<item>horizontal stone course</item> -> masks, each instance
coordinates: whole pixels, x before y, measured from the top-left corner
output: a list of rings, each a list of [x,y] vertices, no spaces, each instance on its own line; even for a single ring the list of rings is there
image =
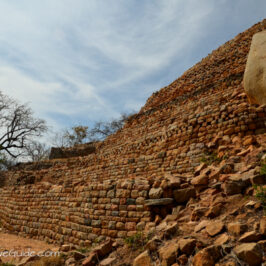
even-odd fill
[[[119,235],[123,234],[127,235],[126,231],[135,229],[137,223],[142,222],[144,217],[149,222],[150,213],[148,210],[144,211],[144,202],[140,203],[136,206],[136,200],[128,198],[106,198],[108,193],[107,191],[103,191],[101,186],[78,187],[74,188],[79,192],[75,196],[69,192],[65,193],[63,187],[55,185],[50,187],[49,191],[44,189],[32,188],[29,186],[22,186],[10,189],[6,188],[1,190],[0,207],[0,217],[2,222],[5,227],[15,231],[31,235],[32,237],[43,239],[44,235],[49,241],[56,242],[62,241],[76,243],[78,239],[80,242],[88,240],[88,234],[92,232],[98,235],[106,235],[114,237],[118,237],[119,231],[123,231]],[[121,189],[113,189],[114,194],[120,194],[125,196],[132,193],[130,189],[119,188]],[[88,189],[94,193],[90,194],[95,196],[95,192],[99,192],[96,198],[91,198],[82,194]],[[146,181],[145,187],[148,191],[150,187]],[[116,204],[109,202],[116,199]],[[104,204],[98,204],[101,200]],[[89,199],[92,203],[87,203]],[[127,201],[131,205],[126,205]]]

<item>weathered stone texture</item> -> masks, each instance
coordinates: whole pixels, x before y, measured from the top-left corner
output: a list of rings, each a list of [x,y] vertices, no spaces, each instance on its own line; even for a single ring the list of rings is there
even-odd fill
[[[70,189],[60,185],[53,185],[48,189],[40,185],[34,186],[24,186],[8,189],[1,189],[0,206],[0,217],[3,224],[7,229],[29,235],[34,238],[45,239],[54,242],[68,242],[76,244],[81,244],[88,240],[91,240],[91,233],[98,235],[106,235],[115,238],[122,233],[126,236],[128,231],[135,231],[136,224],[140,222],[149,222],[149,210],[142,211],[146,208],[143,204],[136,205],[135,200],[130,202],[131,205],[127,205],[127,200],[126,195],[134,189],[140,189],[137,191],[148,191],[149,187],[148,182],[144,180],[128,180],[126,187],[124,181],[106,180],[102,184],[96,183],[91,183],[86,186],[79,185]],[[115,195],[119,191],[120,198],[113,198],[113,194],[101,193],[113,190]],[[135,211],[127,211],[129,206]],[[109,202],[102,205],[101,202]],[[127,207],[123,210],[122,206]],[[139,209],[135,207],[139,205]]]
[[[85,143],[87,144],[82,144],[76,145],[73,147],[66,148],[60,147],[52,147],[51,150],[49,157],[49,159],[66,158],[81,156],[86,156],[96,151],[94,143]]]
[[[247,94],[248,98],[251,103],[260,104],[266,104],[266,30],[253,35],[251,46],[249,53],[245,71],[244,78],[244,88]]]

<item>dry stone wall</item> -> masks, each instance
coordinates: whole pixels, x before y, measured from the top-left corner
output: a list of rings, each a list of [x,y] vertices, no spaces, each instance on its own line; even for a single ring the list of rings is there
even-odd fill
[[[200,94],[203,92],[215,87],[220,90],[225,89],[234,80],[239,78],[243,79],[243,72],[244,74],[248,54],[250,47],[253,35],[266,29],[266,18],[263,21],[256,24],[249,29],[239,34],[233,39],[224,44],[204,58],[198,63],[188,70],[180,77],[168,86],[153,94],[147,101],[141,111],[144,112],[178,100],[184,98],[189,98],[196,94]]]
[[[48,241],[55,242],[64,243],[68,242],[76,244],[83,245],[87,242],[91,243],[98,235],[106,235],[113,238],[122,237],[126,237],[136,233],[137,228],[143,229],[146,223],[150,221],[150,211],[144,206],[144,202],[147,197],[150,186],[146,180],[137,179],[139,180],[128,180],[124,181],[108,180],[101,183],[91,183],[84,186],[62,186],[58,185],[50,186],[48,183],[37,186],[22,186],[7,190],[1,190],[0,205],[0,214],[2,225],[12,231],[20,232],[22,234],[29,235],[34,238],[44,239]]]
[[[85,144],[80,144],[76,145],[73,147],[64,148],[60,147],[52,147],[51,150],[49,157],[49,159],[66,158],[81,156],[85,156],[87,155],[95,152],[95,147],[93,143],[87,143]]]
[[[139,114],[134,117],[119,131],[102,142],[95,144],[95,152],[87,156],[52,160],[38,164],[25,164],[1,174],[6,183],[14,187],[3,187],[0,192],[0,217],[3,225],[11,230],[43,239],[46,238],[52,241],[78,243],[92,240],[97,235],[108,235],[112,237],[124,237],[134,233],[138,227],[140,229],[152,220],[152,213],[144,203],[149,197],[148,191],[154,184],[154,179],[163,178],[167,175],[178,175],[189,176],[200,161],[208,144],[218,136],[231,140],[236,136],[243,137],[247,135],[266,133],[266,107],[249,105],[242,84],[244,70],[251,39],[254,33],[265,29],[265,23],[259,23],[222,46],[185,73],[181,78],[152,96]]]

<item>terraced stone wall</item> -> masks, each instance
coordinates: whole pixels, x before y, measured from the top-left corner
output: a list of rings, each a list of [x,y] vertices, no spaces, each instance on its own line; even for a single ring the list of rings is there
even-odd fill
[[[152,219],[152,214],[144,202],[148,197],[148,191],[154,180],[159,178],[164,179],[165,175],[190,175],[199,163],[208,144],[219,135],[232,141],[236,136],[241,138],[247,135],[264,133],[266,128],[266,106],[253,106],[248,103],[242,86],[243,74],[252,34],[266,28],[263,23],[259,23],[222,46],[185,73],[180,79],[151,97],[143,109],[126,124],[124,128],[104,141],[95,145],[95,153],[82,157],[52,160],[38,164],[25,164],[1,175],[8,185],[0,190],[0,218],[4,226],[10,230],[53,241],[78,243],[91,240],[97,235],[108,235],[114,237],[122,237],[132,234]]]

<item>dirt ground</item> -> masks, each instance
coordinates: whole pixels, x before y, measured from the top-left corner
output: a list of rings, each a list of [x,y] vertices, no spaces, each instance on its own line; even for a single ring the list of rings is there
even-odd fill
[[[33,255],[34,254],[38,254],[38,252],[43,252],[48,250],[56,252],[59,248],[58,246],[47,244],[46,242],[32,239],[25,238],[12,234],[11,234],[0,232],[0,259],[4,262],[14,263],[14,264],[19,262],[23,259],[22,255],[25,254],[24,258],[26,258],[29,254]],[[7,251],[11,252],[10,257],[7,253]]]

